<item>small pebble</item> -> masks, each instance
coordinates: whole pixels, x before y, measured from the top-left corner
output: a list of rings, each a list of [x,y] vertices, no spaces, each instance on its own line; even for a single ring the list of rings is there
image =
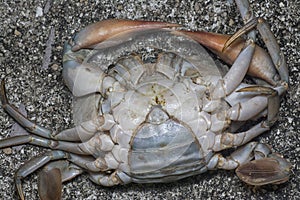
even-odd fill
[[[42,9],[39,5],[36,10],[36,17],[40,17],[43,16],[43,7]]]
[[[14,32],[14,33],[16,36],[20,36],[21,35],[21,31],[20,33],[19,31],[15,29]]]
[[[1,150],[7,155],[13,154],[12,153],[12,148],[8,147],[10,148],[5,148]]]
[[[52,67],[51,68],[56,71],[59,67],[59,65],[58,64],[54,64],[50,66]]]

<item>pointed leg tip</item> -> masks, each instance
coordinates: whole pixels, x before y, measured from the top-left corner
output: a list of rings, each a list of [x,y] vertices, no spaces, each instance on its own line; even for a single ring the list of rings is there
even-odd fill
[[[79,50],[80,50],[81,46],[80,48],[80,45],[76,44],[70,49],[74,52],[75,52]]]
[[[7,95],[6,97],[5,83],[5,79],[3,79],[5,78],[1,79],[0,92],[0,100],[2,104],[2,106],[6,106],[4,105],[8,104]]]
[[[19,177],[15,177],[15,182],[18,193],[19,196],[21,200],[25,200],[25,199],[22,188],[21,181]]]

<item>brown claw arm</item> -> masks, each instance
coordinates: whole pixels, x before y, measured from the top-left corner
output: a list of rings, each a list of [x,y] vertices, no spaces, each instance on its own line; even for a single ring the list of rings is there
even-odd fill
[[[91,24],[78,33],[78,34],[75,38],[75,44],[72,48],[72,51],[76,51],[82,48],[87,48],[99,43],[109,38],[111,38],[119,34],[124,32],[137,31],[141,31],[149,29],[169,28],[181,26],[177,24],[163,22],[147,21],[130,20],[118,19],[109,19],[111,20],[106,20]]]
[[[194,32],[186,31],[178,31],[175,33],[187,35],[209,49],[214,53],[220,57],[223,61],[231,65],[232,65],[235,60],[243,48],[245,44],[245,40],[241,38],[236,38],[230,45],[224,49],[225,45],[231,36],[232,35],[227,35],[212,33],[201,31]],[[249,69],[247,74],[264,80],[272,85],[276,84],[275,80],[276,72],[274,65],[270,57],[266,51],[260,47],[256,45],[252,61],[251,61]]]

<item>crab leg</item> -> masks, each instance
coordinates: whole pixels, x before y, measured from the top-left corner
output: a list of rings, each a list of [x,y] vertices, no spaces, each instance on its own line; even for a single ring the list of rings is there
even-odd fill
[[[250,162],[246,163],[243,164],[236,169],[236,173],[239,178],[243,181],[250,185],[257,185],[276,184],[280,184],[285,182],[288,181],[292,165],[284,159],[281,155],[274,153],[272,154],[271,154],[266,158],[254,160]]]
[[[103,114],[105,115],[100,115],[95,117],[94,119],[84,122],[83,122],[79,125],[73,128],[69,129],[63,131],[58,133],[59,134],[53,136],[56,140],[73,141],[78,141],[76,142],[82,141],[86,141],[90,139],[94,136],[97,131],[103,131],[110,130],[111,128],[115,123],[114,119],[113,119],[112,115],[108,114]]]
[[[6,147],[24,144],[28,144],[27,143],[52,149],[58,150],[62,150],[82,155],[92,155],[100,151],[108,151],[112,149],[114,144],[113,142],[108,135],[104,134],[101,132],[95,135],[89,140],[83,143],[77,143],[60,141],[52,140],[40,137],[35,135],[31,135],[17,136],[4,139],[0,141],[0,148],[4,148]]]
[[[267,47],[269,54],[265,52],[262,48],[256,45],[255,51],[249,69],[248,74],[262,79],[266,81],[272,85],[277,85],[278,78],[276,74],[276,68],[282,80],[284,80],[287,84],[288,80],[288,71],[283,53],[281,52],[276,40],[267,23],[263,19],[259,18],[260,19],[255,18],[247,0],[235,0],[245,23],[245,26],[241,28],[238,32],[231,36],[205,32],[201,31],[196,32],[184,31],[177,31],[174,33],[184,34],[189,36],[200,43],[208,48],[222,58],[226,62],[231,65],[235,60],[245,44],[243,40],[239,38],[242,34],[248,33],[248,39],[255,41],[256,38],[255,33],[252,29],[256,27],[260,34]]]
[[[251,185],[264,185],[272,183],[274,184],[278,184],[286,181],[289,177],[290,170],[291,166],[287,161],[277,154],[271,152],[267,145],[255,142],[251,142],[241,147],[232,153],[229,157],[225,158],[220,154],[217,154],[212,157],[208,164],[208,169],[224,169],[229,170],[236,169],[237,174],[241,180]],[[256,159],[252,161],[252,159]]]
[[[213,99],[216,99],[224,97],[233,92],[243,80],[248,70],[253,54],[255,46],[253,42],[250,41],[250,42],[246,48],[241,52],[232,66],[223,79],[219,81],[213,90],[212,94],[211,95]]]
[[[108,149],[112,149],[113,143],[110,138],[110,137],[102,133],[99,133],[90,138],[91,139],[83,143],[76,143],[60,141],[53,140],[41,137],[34,135],[28,135],[16,136],[0,140],[0,149],[3,148],[24,144],[31,144],[48,148],[55,149],[63,150],[83,155],[89,155],[93,154],[97,152],[97,149],[101,150],[102,149],[104,151]],[[96,148],[97,144],[98,146],[96,150]],[[98,143],[96,142],[100,142],[100,144]]]
[[[243,145],[247,143],[257,136],[270,129],[269,126],[265,126],[263,121],[248,130],[244,132],[234,133],[227,133],[216,135],[213,147],[211,148],[215,151],[220,151],[226,149]]]
[[[56,160],[63,159],[67,158],[67,154],[65,152],[61,151],[50,151],[52,152],[48,152],[38,157],[36,157],[32,159],[26,163],[20,168],[17,171],[15,175],[15,181],[18,192],[19,195],[22,200],[24,200],[24,196],[22,191],[21,180],[22,179],[35,171],[46,164],[47,163],[53,160]]]
[[[274,36],[265,20],[261,18],[254,18],[247,24],[241,29],[229,38],[227,42],[224,45],[224,49],[225,49],[229,46],[239,37],[250,30],[256,27],[259,31],[262,37],[262,38],[266,45],[273,62],[282,80],[283,80],[288,83],[288,70],[286,64],[285,58],[278,45]]]
[[[288,83],[288,69],[286,63],[285,58],[279,47],[278,43],[277,43],[273,33],[271,31],[269,26],[265,21],[265,20],[261,18],[255,19],[255,18],[252,11],[250,6],[248,0],[236,0],[236,3],[238,7],[244,21],[250,24],[249,28],[245,29],[245,28],[238,32],[232,36],[233,40],[241,35],[247,32],[256,26],[262,38],[266,45],[273,62],[280,75],[281,79]],[[226,44],[225,46],[230,46]],[[250,32],[253,33],[253,31]],[[230,43],[229,41],[228,44]]]
[[[85,156],[74,154],[70,154],[70,158],[68,160],[80,167],[89,171],[94,172],[101,172],[109,170],[109,169],[104,158],[100,157],[99,156],[96,160],[94,157],[90,156]]]
[[[90,180],[91,180],[95,183],[99,185],[108,186],[113,186],[121,184],[123,184],[123,183],[117,175],[117,173],[116,171],[111,174],[100,173],[96,173],[90,172],[89,175]]]
[[[245,91],[249,90],[253,91],[256,89],[260,94],[263,93],[270,96],[268,97],[260,96],[256,96],[248,100],[249,101],[240,102],[235,105],[229,109],[228,115],[231,120],[240,121],[245,121],[251,119],[259,114],[263,112],[263,111],[268,105],[268,117],[266,121],[263,121],[244,132],[236,133],[227,133],[220,135],[216,135],[216,137],[213,148],[214,151],[218,151],[236,146],[240,146],[245,144],[262,133],[268,130],[273,123],[277,120],[277,116],[279,104],[278,105],[279,99],[278,101],[279,96],[277,91],[270,88],[264,88],[260,86],[256,88],[254,87],[249,87],[241,89]]]
[[[75,44],[72,48],[72,51],[77,51],[83,48],[90,48],[97,44],[115,36],[123,34],[146,30],[151,29],[169,28],[181,26],[177,24],[168,23],[164,22],[142,21],[135,20],[113,19],[109,19],[111,20],[106,20],[91,24],[78,33],[75,38]]]
[[[76,138],[81,137],[84,139],[91,138],[83,143],[75,143],[62,141],[52,140],[58,138],[68,138],[68,136],[76,136],[77,133],[76,130],[80,130],[80,128],[76,127],[63,132],[55,136],[51,131],[40,126],[32,122],[19,113],[18,110],[11,106],[7,99],[5,89],[4,82],[2,79],[0,91],[1,96],[0,97],[4,108],[17,122],[23,126],[28,130],[35,135],[26,135],[11,137],[6,139],[0,140],[0,148],[29,143],[34,145],[41,146],[53,149],[65,150],[71,152],[85,155],[89,155],[95,153],[97,144],[100,150],[107,150],[107,148],[112,149],[113,142],[111,141],[110,137],[100,132],[99,134],[93,135],[93,137],[87,136],[84,134],[90,135],[89,130],[93,131],[96,133],[95,126],[97,127],[97,130],[107,130],[111,128],[114,123],[113,119],[110,115],[106,115],[97,119],[82,124],[84,129],[85,126],[90,128],[78,134]],[[96,141],[100,142],[101,144],[94,143]]]
[[[224,45],[225,50],[229,46],[238,38],[243,34],[248,32],[257,26],[258,31],[259,31],[262,38],[266,45],[270,55],[273,63],[274,63],[277,70],[283,83],[277,83],[280,87],[279,92],[277,92],[269,88],[268,103],[268,118],[265,125],[269,125],[273,124],[277,117],[277,112],[278,114],[280,100],[278,95],[281,95],[287,89],[288,77],[288,71],[285,60],[284,56],[280,50],[275,38],[268,25],[263,19],[259,18],[254,18],[251,9],[247,0],[235,0],[238,6],[243,17],[244,21],[249,21],[243,27],[232,36],[227,41]],[[256,92],[262,91],[263,87],[251,87],[243,91]]]
[[[242,17],[244,24],[246,24],[254,18],[254,14],[251,7],[250,6],[248,0],[244,1],[245,0],[239,1],[241,0],[235,0],[237,6]],[[249,39],[250,37],[254,42],[256,39],[256,34],[254,30],[250,31],[249,31],[247,35]]]
[[[254,154],[252,153],[257,153],[259,152],[255,151],[254,150],[257,144],[257,142],[251,142],[239,148],[231,154],[231,156],[227,158],[225,158],[220,154],[215,154],[210,160],[207,166],[209,170],[218,168],[230,170],[236,168],[241,164],[248,162],[254,158]]]
[[[86,141],[90,139],[94,136],[97,131],[109,130],[115,123],[112,116],[108,114],[97,116],[92,120],[81,123],[80,125],[70,129],[65,130],[55,135],[52,131],[47,129],[32,122],[25,117],[15,108],[9,103],[6,95],[5,88],[5,83],[3,79],[1,82],[0,95],[0,99],[2,103],[3,108],[21,125],[27,129],[27,130],[36,135],[31,135],[17,136],[1,140],[0,143],[0,148],[28,143],[49,148],[53,148],[58,145],[56,140],[79,141]],[[73,143],[65,143],[68,146]],[[64,142],[60,141],[60,144]],[[50,139],[55,139],[53,140],[48,140]]]
[[[11,116],[21,125],[27,129],[30,132],[43,137],[50,138],[51,138],[51,131],[36,124],[32,122],[27,119],[14,107],[8,102],[5,90],[5,81],[3,80],[1,80],[0,93],[0,98],[2,105],[3,109]]]
[[[78,175],[82,174],[83,170],[82,169],[66,160],[59,160],[50,163],[46,165],[40,173],[39,176],[38,187],[39,195],[42,200],[50,200],[59,199],[61,198],[62,188],[62,182],[64,182],[70,180]]]
[[[279,109],[279,96],[283,94],[286,89],[284,86],[279,86],[273,89],[273,88],[261,86],[249,86],[240,89],[234,93],[231,93],[236,97],[235,93],[249,93],[260,95],[251,98],[245,101],[242,101],[232,105],[231,98],[225,99],[233,106],[228,110],[228,115],[231,120],[240,121],[245,121],[251,119],[256,116],[260,113],[267,108],[268,112],[268,117],[267,121],[271,123],[275,120]]]
[[[288,83],[288,70],[286,62],[284,55],[280,49],[278,44],[272,32],[271,31],[269,26],[265,20],[261,18],[259,18],[258,21],[257,28],[259,31],[262,37],[262,38],[266,45],[272,59],[278,72],[280,75],[281,79]]]
[[[23,135],[21,136],[16,136],[4,139],[0,141],[0,148],[4,148],[23,144],[31,144],[48,148],[55,149],[64,150],[79,154],[85,155],[89,155],[90,151],[87,148],[81,149],[79,145],[83,143],[74,143],[59,141],[51,140],[34,135]],[[84,142],[83,145],[84,147]]]

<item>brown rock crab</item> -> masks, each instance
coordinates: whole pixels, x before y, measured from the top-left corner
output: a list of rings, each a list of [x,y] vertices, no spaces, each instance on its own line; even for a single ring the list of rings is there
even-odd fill
[[[232,36],[224,36],[216,34],[183,31],[178,29],[178,25],[169,23],[122,20],[107,20],[90,25],[79,33],[74,40],[65,46],[63,63],[64,67],[63,75],[67,85],[74,95],[74,120],[77,126],[59,133],[55,133],[29,121],[16,111],[7,101],[3,81],[1,88],[1,99],[3,107],[8,113],[33,134],[28,136],[18,136],[0,141],[0,148],[27,143],[46,147],[53,150],[26,163],[16,172],[16,184],[19,193],[22,199],[21,179],[46,164],[41,176],[40,196],[44,199],[51,199],[60,195],[61,183],[84,172],[88,173],[92,181],[100,185],[109,186],[133,182],[140,183],[173,181],[214,169],[234,169],[242,180],[253,185],[284,182],[288,179],[290,164],[272,151],[266,145],[250,141],[255,137],[268,130],[275,121],[279,106],[279,98],[287,88],[288,73],[283,56],[271,32],[263,20],[247,16],[249,7],[238,4],[241,13],[247,22],[241,30]],[[220,69],[199,43],[206,46],[232,66],[225,76],[221,75]],[[259,118],[263,120],[247,130],[239,132],[233,131],[240,127],[234,122],[254,120]],[[268,49],[269,54],[254,44],[255,34],[251,31],[254,27],[258,29]],[[144,49],[159,54],[152,60],[142,59],[138,53]],[[228,157],[224,158],[221,153],[223,149],[241,146]],[[252,83],[245,83],[244,78],[247,72],[254,77]],[[242,41],[238,36],[248,32],[248,41]]]

